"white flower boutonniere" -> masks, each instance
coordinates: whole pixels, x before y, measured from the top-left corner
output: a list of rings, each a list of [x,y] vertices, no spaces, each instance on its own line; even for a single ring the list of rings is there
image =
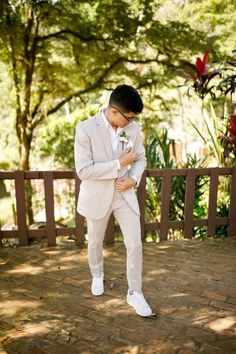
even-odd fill
[[[121,142],[122,146],[122,151],[124,148],[124,144],[128,144],[129,140],[129,135],[128,137],[125,131],[122,131],[120,135],[119,136],[119,142]]]

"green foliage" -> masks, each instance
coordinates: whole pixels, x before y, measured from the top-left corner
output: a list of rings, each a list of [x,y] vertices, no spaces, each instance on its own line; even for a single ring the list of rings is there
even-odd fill
[[[150,144],[147,145],[146,151],[148,168],[177,168],[177,162],[170,156],[170,149],[172,142],[172,140],[168,138],[168,134],[167,130],[163,130],[160,135],[157,135],[150,137]],[[169,216],[170,220],[183,220],[184,216],[185,195],[186,183],[186,177],[182,176],[172,177],[171,184],[171,194]],[[161,178],[156,178],[152,177],[147,179],[146,196],[146,218],[150,221],[154,222],[159,221],[160,214],[161,194]],[[207,192],[209,188],[209,182],[207,178],[198,176],[195,182],[194,209],[194,218],[204,218],[207,214]],[[205,158],[198,160],[195,156],[187,155],[187,161],[181,166],[184,168],[199,168],[203,166]],[[194,228],[194,236],[199,237],[200,232],[200,228]]]
[[[97,1],[78,1],[74,0],[56,1],[28,1],[2,0],[0,6],[0,61],[5,63],[11,82],[10,87],[4,86],[7,90],[11,91],[12,105],[15,110],[15,126],[19,144],[20,164],[21,168],[29,168],[29,160],[31,145],[37,126],[49,116],[59,111],[64,104],[76,98],[78,103],[83,102],[87,94],[101,90],[110,90],[119,83],[126,81],[141,89],[143,94],[147,97],[147,107],[151,107],[156,99],[162,103],[169,100],[156,93],[157,89],[165,87],[173,87],[173,74],[176,68],[175,64],[180,53],[185,57],[196,51],[201,51],[203,46],[213,47],[218,35],[209,35],[207,29],[203,31],[200,25],[198,29],[188,22],[185,13],[192,5],[185,7],[180,11],[177,3],[170,3],[167,7],[165,2],[141,0],[129,1],[122,0],[117,2],[101,0]]]
[[[191,124],[201,138],[205,144],[209,146],[211,153],[212,156],[214,156],[218,166],[225,166],[226,164],[226,160],[224,154],[224,152],[221,141],[220,142],[219,136],[222,124],[222,120],[218,117],[217,117],[213,106],[210,102],[210,107],[211,111],[210,118],[209,115],[203,104],[202,111],[202,117],[205,129],[202,132],[198,127],[198,126],[190,121]]]
[[[53,160],[53,168],[70,169],[74,169],[74,160],[73,156],[74,146],[74,141],[75,127],[71,123],[67,122],[61,122],[61,125],[56,125],[52,131],[50,131],[50,127],[44,131],[46,132],[40,137],[42,140],[39,139],[41,157],[47,157]]]
[[[234,165],[236,154],[236,116],[232,112],[229,117],[225,117],[225,109],[227,102],[227,94],[231,94],[232,104],[233,108],[233,93],[235,92],[236,82],[236,73],[235,75],[236,62],[235,58],[228,63],[231,66],[220,68],[216,70],[210,69],[207,62],[209,54],[207,50],[204,55],[202,61],[198,56],[196,60],[196,64],[186,61],[182,61],[182,64],[186,66],[188,70],[179,69],[180,74],[184,76],[188,85],[187,93],[189,94],[190,89],[193,89],[195,93],[201,100],[201,120],[203,121],[205,128],[205,132],[201,130],[201,126],[199,127],[191,122],[192,125],[206,145],[210,141],[209,147],[219,166]],[[224,96],[223,107],[223,118],[227,120],[226,132],[223,133],[222,120],[217,116],[212,103],[216,98],[217,92]],[[209,119],[206,108],[205,98],[210,93],[211,99],[209,103],[210,108]],[[215,82],[216,76],[218,80]],[[231,156],[228,155],[232,152]]]
[[[220,217],[228,217],[229,215],[230,196],[231,190],[231,176],[220,176],[219,181],[218,191],[217,200],[217,216]],[[228,229],[227,225],[218,225],[216,229],[216,237],[227,236],[228,234]]]
[[[49,120],[40,126],[38,130],[38,137],[33,141],[32,152],[32,157],[31,164],[39,169],[42,162],[47,161],[47,169],[74,169],[74,146],[75,130],[77,122],[81,121],[95,114],[100,106],[95,102],[89,106],[84,105],[80,110],[75,110],[73,114],[70,114],[69,109],[69,105],[66,106],[67,110],[60,115],[56,120]]]
[[[0,99],[2,124],[0,140],[1,149],[0,160],[8,162],[11,169],[30,169],[30,165],[38,169],[46,159],[53,158],[53,168],[71,168],[73,164],[73,124],[63,120],[64,106],[68,104],[71,112],[83,110],[85,105],[91,106],[94,99],[98,102],[104,102],[98,94],[111,90],[118,84],[124,82],[134,85],[140,90],[144,99],[146,110],[143,114],[141,123],[145,134],[145,143],[149,142],[149,136],[162,120],[174,126],[173,116],[178,118],[176,112],[180,106],[176,92],[171,91],[176,85],[175,73],[179,58],[190,60],[193,53],[201,53],[207,49],[211,50],[213,59],[226,58],[235,40],[235,9],[231,2],[219,0],[209,0],[197,2],[192,1],[186,2],[158,0],[123,0],[115,2],[110,0],[66,0],[62,1],[42,0],[1,0],[0,5],[0,81],[1,95]],[[162,152],[166,167],[175,166],[165,147]],[[53,120],[60,122],[61,129],[55,124],[48,123],[49,117]],[[153,167],[161,166],[156,155]]]
[[[173,140],[169,139],[168,136],[168,131],[164,129],[158,133],[157,131],[154,135],[153,135],[149,137],[149,139],[146,150],[147,163],[147,167],[152,169],[165,168],[170,168],[175,167],[174,165],[174,161],[175,160],[171,159],[170,152],[171,146],[173,142]]]
[[[14,223],[14,219],[13,210],[15,210],[15,202],[13,198],[8,196],[6,197],[1,197],[0,202],[0,224],[1,226],[8,222],[12,220],[13,224]]]

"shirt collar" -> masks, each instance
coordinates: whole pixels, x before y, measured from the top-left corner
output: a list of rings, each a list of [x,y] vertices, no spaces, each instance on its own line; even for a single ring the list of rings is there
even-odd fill
[[[104,110],[105,109],[101,110],[101,114],[105,123],[107,127],[107,128],[111,127],[111,126],[108,120],[105,115]]]

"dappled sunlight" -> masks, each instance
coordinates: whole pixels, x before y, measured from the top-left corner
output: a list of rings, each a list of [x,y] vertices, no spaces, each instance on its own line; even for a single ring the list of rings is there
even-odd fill
[[[57,255],[60,255],[61,251],[59,248],[59,250],[57,249],[46,248],[48,249],[43,250],[44,253],[48,255],[55,255],[53,256]]]
[[[127,307],[126,306],[126,302],[125,299],[113,298],[100,302],[94,303],[94,308],[97,310],[113,311],[115,308],[116,313],[121,314],[129,312],[127,308],[127,310],[122,307],[123,306]],[[112,314],[112,313],[113,312],[109,313]]]
[[[0,265],[3,265],[7,263],[7,261],[3,259],[0,259]]]
[[[150,270],[149,269],[148,274],[153,275],[157,275],[169,273],[169,271],[165,269],[158,269],[156,270]]]
[[[160,251],[158,246],[144,244],[144,257],[143,288],[146,299],[157,316],[155,320],[146,319],[136,315],[135,310],[126,303],[127,285],[125,266],[125,248],[119,245],[105,250],[105,292],[103,296],[95,297],[90,293],[91,279],[86,250],[76,250],[70,246],[59,247],[56,254],[34,247],[29,250],[25,248],[18,248],[9,258],[9,250],[5,253],[7,262],[0,266],[3,272],[0,310],[4,323],[3,333],[6,337],[4,349],[14,353],[18,345],[25,349],[30,342],[38,343],[39,347],[43,346],[45,352],[54,352],[54,346],[60,346],[65,353],[69,345],[83,352],[96,352],[98,345],[115,353],[176,352],[181,350],[197,352],[218,352],[218,349],[207,347],[211,345],[222,348],[229,347],[231,352],[234,345],[235,306],[227,300],[235,298],[232,279],[234,275],[233,262],[233,252],[230,258],[223,248],[218,248],[212,252],[211,246],[206,247],[207,243],[202,245],[204,252],[197,247],[189,250],[182,260],[181,244],[171,243],[169,249]],[[219,281],[211,280],[213,275],[217,279],[221,277],[230,286],[222,288]],[[233,249],[228,239],[229,251]],[[220,256],[222,262],[216,262]],[[197,267],[198,273],[194,272]]]
[[[212,307],[212,308],[204,306],[200,307],[197,307],[194,314],[192,323],[195,325],[200,326],[207,324],[213,319],[215,319],[215,316],[217,316],[217,310]]]
[[[29,333],[29,337],[37,335],[42,335],[47,334],[50,330],[49,325],[50,327],[50,321],[40,321],[36,323],[34,322],[26,323],[22,325],[22,330],[27,333]]]
[[[189,294],[185,293],[175,293],[177,294],[173,294],[169,296],[170,298],[173,297],[182,297],[191,296]]]
[[[163,249],[166,250],[170,248],[172,247],[169,245],[162,244],[164,245],[160,244],[158,244],[158,249],[159,247],[162,251]]]
[[[231,317],[229,316],[230,317],[220,318],[215,320],[211,322],[207,325],[205,326],[212,330],[216,332],[224,334],[228,330],[234,327],[234,334],[236,333],[235,322],[236,324],[236,319],[235,317]]]
[[[235,1],[147,0],[96,1],[63,0],[0,0],[0,98],[1,114],[0,161],[0,354],[236,354],[236,214],[236,94]],[[142,290],[154,316],[140,317],[128,302],[130,297],[142,307],[141,295],[131,293]],[[93,277],[103,275],[104,294],[94,297]],[[100,247],[99,236],[106,219],[103,259]],[[116,217],[107,218],[111,209]]]
[[[33,310],[38,308],[42,306],[41,302],[36,300],[32,301],[26,300],[16,300],[10,299],[12,300],[5,300],[7,301],[1,300],[0,306],[1,312],[1,316],[12,317],[18,316],[17,315],[20,310],[21,311],[25,311],[26,313],[30,310],[34,311]]]
[[[110,307],[117,306],[121,306],[125,304],[126,303],[125,300],[122,300],[118,298],[112,298],[108,300],[107,301],[106,299],[104,303]]]
[[[24,264],[20,266],[22,267],[20,268],[16,267],[10,270],[6,271],[6,273],[13,274],[28,274],[35,275],[40,274],[43,270],[43,268],[41,267],[35,266]]]
[[[140,351],[140,347],[137,345],[133,346],[127,346],[126,349],[128,353],[133,354],[138,354]]]

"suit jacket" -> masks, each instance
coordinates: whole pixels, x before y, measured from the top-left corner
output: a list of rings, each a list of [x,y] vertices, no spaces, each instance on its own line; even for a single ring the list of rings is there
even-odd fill
[[[82,122],[77,124],[76,128],[75,143],[75,165],[77,174],[81,181],[80,190],[77,206],[77,211],[83,216],[98,220],[104,217],[107,213],[111,205],[115,188],[115,181],[119,174],[117,163],[117,157],[115,158],[111,143],[110,135],[100,112],[94,116]],[[137,159],[131,165],[130,169],[126,168],[126,174],[130,176],[134,176],[139,184],[141,178],[146,165],[145,150],[142,143],[142,139],[139,126],[136,122],[132,122],[123,129],[133,144],[135,150],[138,155]],[[134,188],[133,187],[123,192],[121,192],[132,209],[139,215],[139,206]]]

